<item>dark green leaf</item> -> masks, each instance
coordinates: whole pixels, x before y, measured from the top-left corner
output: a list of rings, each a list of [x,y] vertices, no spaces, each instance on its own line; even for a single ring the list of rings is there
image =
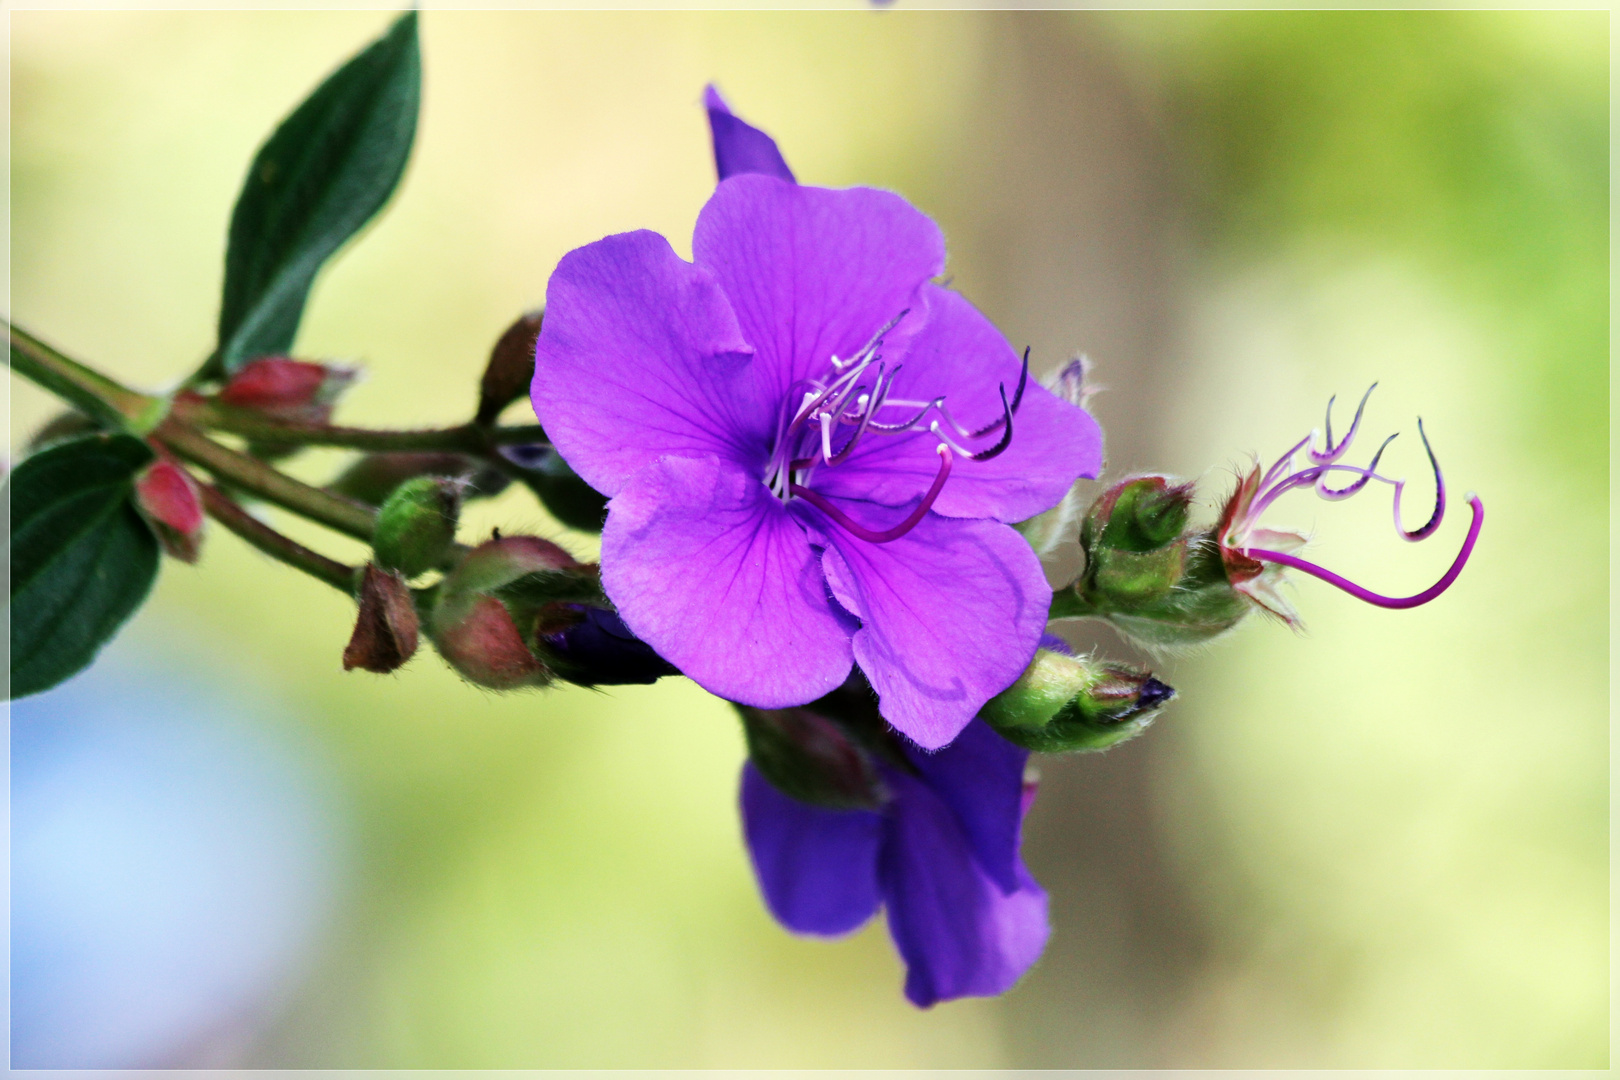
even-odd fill
[[[420,62],[415,11],[402,15],[385,35],[336,71],[281,124],[255,157],[236,203],[230,227],[217,350],[205,369],[212,375],[230,374],[253,357],[286,352],[292,345],[310,288],[323,263],[382,207],[402,176],[414,136],[420,99]]]
[[[10,555],[10,697],[20,697],[46,690],[82,670],[143,601],[158,573],[159,543],[134,506],[131,497],[136,474],[153,460],[153,452],[142,440],[126,434],[97,435],[55,445],[21,462],[4,484],[11,508]]]

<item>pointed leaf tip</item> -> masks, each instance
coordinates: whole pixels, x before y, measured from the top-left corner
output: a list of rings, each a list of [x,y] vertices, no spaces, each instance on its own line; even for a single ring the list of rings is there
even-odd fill
[[[281,123],[255,156],[237,200],[230,224],[217,348],[203,370],[214,377],[231,374],[253,357],[289,351],[292,345],[310,289],[324,262],[382,208],[403,175],[414,137],[420,101],[420,59],[415,10],[400,15],[385,34],[334,72]]]

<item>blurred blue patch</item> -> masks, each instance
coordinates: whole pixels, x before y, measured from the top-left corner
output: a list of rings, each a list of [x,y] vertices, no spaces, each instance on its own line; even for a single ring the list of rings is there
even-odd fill
[[[239,673],[204,656],[153,656],[126,645],[112,649],[87,674],[52,692],[14,703],[11,710],[12,1067],[128,1068],[220,1064],[249,1041],[309,956],[333,908],[342,867],[343,815],[319,756],[271,700]]]

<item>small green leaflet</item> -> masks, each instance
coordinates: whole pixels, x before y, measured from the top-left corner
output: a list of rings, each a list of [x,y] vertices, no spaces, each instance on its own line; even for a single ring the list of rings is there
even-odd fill
[[[155,458],[145,442],[128,434],[102,434],[59,443],[23,461],[6,480],[4,494],[10,502],[10,698],[45,691],[84,669],[148,595],[159,566],[159,543],[132,503],[135,476]]]
[[[255,156],[235,206],[230,226],[217,348],[203,370],[211,376],[227,376],[257,356],[284,353],[291,348],[313,280],[326,260],[383,206],[402,176],[413,141],[420,101],[420,62],[415,11],[399,17],[386,34],[337,70],[284,120]]]

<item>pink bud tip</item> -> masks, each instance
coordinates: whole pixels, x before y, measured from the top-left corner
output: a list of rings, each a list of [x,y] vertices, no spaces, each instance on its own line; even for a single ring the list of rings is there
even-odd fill
[[[152,524],[166,550],[175,557],[187,562],[195,562],[198,557],[204,518],[199,489],[195,481],[185,469],[169,458],[160,458],[136,481],[136,497],[141,510]]]

